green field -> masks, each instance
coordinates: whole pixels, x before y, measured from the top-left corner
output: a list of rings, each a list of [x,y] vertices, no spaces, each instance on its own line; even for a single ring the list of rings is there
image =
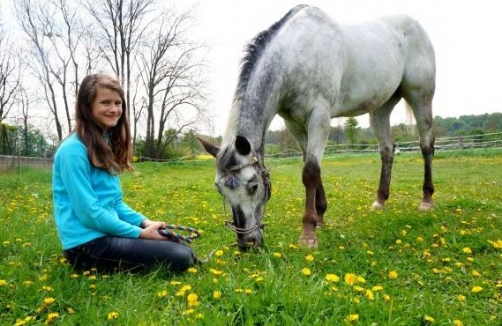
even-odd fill
[[[267,160],[266,165],[272,167],[272,198],[267,208],[265,233],[266,245],[262,250],[246,253],[236,250],[234,233],[224,227],[224,214],[222,200],[213,187],[215,169],[213,160],[175,164],[141,163],[135,166],[141,175],[125,174],[122,178],[125,200],[128,204],[151,218],[198,228],[203,235],[191,245],[200,257],[217,250],[209,262],[180,275],[173,275],[161,270],[145,275],[120,274],[102,275],[91,270],[81,274],[75,274],[63,259],[52,215],[50,172],[29,170],[0,174],[0,222],[0,325],[345,325],[502,325],[502,150],[479,150],[477,151],[437,152],[434,163],[435,207],[430,213],[419,212],[423,165],[418,153],[403,153],[395,158],[390,198],[384,211],[369,211],[375,196],[380,166],[377,154],[336,155],[324,158],[322,169],[328,204],[324,227],[318,231],[320,247],[312,251],[297,246],[304,203],[300,159]]]

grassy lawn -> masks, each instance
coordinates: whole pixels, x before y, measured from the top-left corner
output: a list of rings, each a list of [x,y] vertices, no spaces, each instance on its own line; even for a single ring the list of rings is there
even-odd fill
[[[418,153],[401,153],[395,160],[390,198],[386,210],[373,212],[369,208],[374,199],[380,166],[377,154],[334,155],[325,158],[322,168],[328,204],[324,228],[318,230],[320,248],[308,250],[297,246],[304,203],[304,193],[301,181],[301,163],[299,159],[267,160],[266,165],[272,167],[272,198],[267,208],[265,233],[266,245],[262,250],[241,254],[234,245],[236,236],[224,226],[225,215],[221,198],[213,188],[214,161],[175,164],[141,163],[135,166],[141,175],[125,174],[122,178],[125,200],[131,206],[151,218],[198,228],[203,235],[190,246],[202,257],[216,249],[215,255],[209,262],[180,275],[173,275],[161,270],[145,275],[120,274],[103,275],[91,270],[81,274],[74,273],[63,258],[52,215],[51,172],[29,170],[0,174],[0,220],[3,225],[0,231],[0,325],[7,325],[262,325],[502,325],[502,150],[479,150],[458,152],[437,152],[434,163],[435,207],[430,213],[418,212],[424,166]]]

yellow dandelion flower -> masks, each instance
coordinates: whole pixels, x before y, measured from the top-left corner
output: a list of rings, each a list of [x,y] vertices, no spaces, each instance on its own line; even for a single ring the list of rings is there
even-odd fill
[[[416,239],[416,241],[420,243],[424,242],[424,238],[420,236],[419,235]]]
[[[363,287],[356,285],[353,287],[356,292],[363,292],[365,289]]]
[[[56,319],[60,317],[59,313],[55,312],[53,312],[48,314],[46,319],[45,324],[49,324]]]
[[[281,258],[282,256],[282,254],[277,252],[275,252],[274,251],[273,256],[277,258]]]
[[[115,311],[113,311],[107,314],[107,320],[113,320],[118,319],[119,315],[119,313]]]
[[[215,256],[217,257],[221,257],[224,253],[224,251],[222,250],[218,250],[215,252]]]
[[[9,283],[5,280],[3,279],[0,279],[0,286],[5,286]]]
[[[434,323],[434,318],[428,315],[425,315],[424,317],[424,321],[430,323]]]
[[[496,249],[502,249],[502,239],[499,239],[494,241],[488,240],[488,242]]]
[[[366,297],[370,300],[374,300],[374,295],[372,291],[368,289],[367,289],[365,293]]]
[[[453,323],[454,326],[464,326],[463,322],[460,320],[454,320]]]
[[[298,247],[294,244],[289,244],[289,248],[292,249],[298,249]]]
[[[315,261],[313,260],[315,259],[313,255],[309,254],[306,256],[305,255],[305,260],[309,262]]]
[[[188,309],[183,312],[183,315],[189,315],[194,313],[195,311],[195,310],[191,308],[192,309]]]
[[[198,295],[194,293],[190,293],[187,297],[188,307],[195,307],[199,305],[198,296]]]
[[[311,270],[308,268],[303,268],[301,272],[302,272],[303,275],[308,276],[312,274]]]
[[[236,256],[237,256],[241,255],[241,251],[239,251],[237,250],[232,253]]]
[[[42,286],[42,290],[45,291],[50,292],[54,291],[54,288],[50,286]]]
[[[360,320],[359,319],[359,315],[357,314],[350,314],[346,317],[346,321],[351,322]]]
[[[156,294],[156,295],[158,298],[162,298],[166,297],[168,293],[167,290],[161,290],[163,291],[158,291]]]
[[[214,269],[211,268],[210,271],[211,274],[216,275],[218,276],[223,274],[223,271],[218,270]]]
[[[68,314],[71,314],[69,315],[75,314],[76,311],[72,308],[70,307],[69,306],[66,310]]]
[[[340,281],[338,280],[340,280],[338,276],[334,274],[327,274],[325,277],[325,279],[326,281],[336,283]]]
[[[171,281],[170,284],[171,285],[175,286],[178,285],[182,284],[182,282],[178,281]]]
[[[477,270],[473,270],[471,273],[471,275],[475,276],[476,277],[482,276],[481,275]]]
[[[355,274],[351,273],[347,273],[346,275],[345,273],[344,279],[345,283],[350,284],[348,285],[353,285],[355,284],[357,280],[357,276]]]
[[[466,302],[466,296],[459,294],[461,295],[457,295],[457,300],[461,302]]]
[[[472,254],[472,250],[468,247],[465,247],[462,249],[463,253],[470,254]]]
[[[391,299],[390,295],[386,294],[385,293],[383,297],[384,301],[389,302]]]
[[[21,283],[25,286],[29,286],[33,285],[33,281],[27,280],[25,281],[24,281]],[[0,285],[2,285],[1,283]]]
[[[376,292],[378,291],[382,291],[383,289],[383,287],[379,285],[376,285],[372,287],[372,290]]]
[[[194,267],[189,267],[191,268],[188,268],[187,272],[194,274],[198,272],[198,269]]]
[[[43,301],[45,305],[49,305],[55,302],[55,299],[51,297],[47,297],[46,299],[45,297]]]
[[[79,277],[79,274],[73,273],[70,275],[70,278],[75,279]]]
[[[214,291],[213,294],[213,298],[216,299],[220,299],[222,295],[223,294],[219,291]]]
[[[481,286],[473,286],[471,290],[472,293],[478,293],[484,290],[483,289]]]
[[[356,282],[357,281],[359,283],[364,283],[362,284],[366,283],[366,282],[365,278],[361,276],[357,276]]]
[[[252,290],[250,289],[246,289],[245,288],[244,293],[250,295],[248,294],[252,294]]]
[[[397,271],[393,270],[389,272],[388,277],[391,279],[396,279],[398,278],[398,274]]]

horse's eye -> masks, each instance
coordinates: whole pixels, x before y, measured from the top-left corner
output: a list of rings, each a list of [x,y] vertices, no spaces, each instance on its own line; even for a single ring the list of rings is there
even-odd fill
[[[255,193],[256,193],[256,192],[258,188],[258,184],[254,184],[247,187],[247,189],[249,194],[251,195]]]

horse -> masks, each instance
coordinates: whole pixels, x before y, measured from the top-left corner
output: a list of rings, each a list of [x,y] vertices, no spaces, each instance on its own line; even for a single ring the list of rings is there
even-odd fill
[[[351,117],[369,113],[371,129],[378,142],[381,161],[381,170],[376,199],[371,209],[383,209],[388,198],[394,154],[394,144],[390,123],[390,115],[395,105],[403,98],[414,115],[420,139],[420,146],[424,164],[423,195],[419,205],[419,210],[430,210],[433,206],[432,162],[434,153],[432,102],[435,90],[435,58],[433,46],[423,27],[413,18],[405,14],[383,16],[375,20],[356,24],[340,24],[315,6],[300,5],[293,8],[281,19],[266,30],[259,33],[247,44],[225,132],[220,146],[198,137],[206,151],[216,158],[215,187],[231,206],[233,221],[227,223],[237,234],[237,245],[242,249],[259,247],[263,239],[263,215],[271,194],[271,182],[269,172],[264,163],[264,149],[265,135],[275,115],[283,118],[286,127],[298,143],[303,155],[302,181],[305,189],[305,210],[303,216],[303,227],[298,241],[300,245],[310,248],[317,247],[316,228],[323,225],[327,202],[321,175],[321,164],[330,129],[330,118]]]

